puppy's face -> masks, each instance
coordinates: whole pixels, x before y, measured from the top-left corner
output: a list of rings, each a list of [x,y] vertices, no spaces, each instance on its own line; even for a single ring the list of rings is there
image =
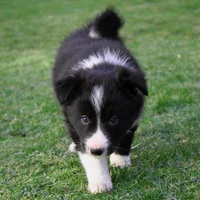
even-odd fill
[[[123,137],[132,126],[138,118],[143,104],[144,98],[142,93],[134,82],[134,85],[129,83],[125,80],[125,76],[121,74],[117,76],[105,76],[102,78],[92,76],[92,78],[85,74],[74,78],[77,80],[70,81],[71,84],[75,84],[69,93],[67,102],[63,104],[63,111],[66,116],[78,135],[80,140],[82,150],[91,155],[98,156],[105,156],[111,154],[117,147]],[[68,81],[68,85],[64,84],[62,87],[70,86]],[[62,88],[62,94],[68,92],[64,92],[65,88]]]

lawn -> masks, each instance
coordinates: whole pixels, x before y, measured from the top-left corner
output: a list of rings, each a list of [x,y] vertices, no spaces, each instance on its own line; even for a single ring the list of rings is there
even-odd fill
[[[129,0],[125,1],[115,0],[84,1],[50,0],[20,0],[14,1],[0,0],[0,44],[0,135],[0,199],[39,199],[64,199],[75,200],[124,199],[136,200],[140,199],[153,200],[200,200],[200,195],[200,0],[170,0],[166,1],[158,0]],[[91,195],[87,190],[87,182],[83,168],[80,163],[77,154],[71,154],[68,150],[70,140],[65,131],[58,105],[54,97],[51,84],[51,70],[56,52],[61,40],[70,32],[87,22],[100,11],[104,10],[109,5],[115,5],[127,22],[121,32],[130,51],[136,56],[145,72],[148,80],[149,92],[141,125],[137,132],[132,148],[132,166],[123,170],[116,168],[110,168],[110,172],[114,185],[113,192],[106,194]]]

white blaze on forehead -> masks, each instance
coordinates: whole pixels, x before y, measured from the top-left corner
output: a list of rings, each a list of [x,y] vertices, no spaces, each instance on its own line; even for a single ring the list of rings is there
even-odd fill
[[[102,63],[108,63],[110,64],[124,66],[124,67],[129,66],[128,59],[129,61],[129,57],[122,54],[123,53],[119,50],[111,50],[110,48],[106,48],[102,50],[102,51],[95,54],[90,55],[89,57],[77,63],[77,65],[75,65],[73,69],[76,71],[80,69],[90,69],[97,65],[101,64]]]
[[[86,152],[89,154],[91,154],[91,149],[100,149],[104,150],[103,155],[105,155],[108,147],[109,143],[108,139],[101,129],[100,124],[100,112],[102,107],[103,101],[103,97],[104,91],[103,86],[97,86],[97,85],[92,89],[91,96],[91,102],[93,106],[96,113],[97,121],[97,126],[96,130],[92,135],[91,137],[87,139],[85,143],[86,145]]]
[[[94,108],[97,113],[100,113],[100,110],[103,103],[103,92],[104,94],[103,86],[94,86],[93,90],[92,88],[91,97],[91,102]]]

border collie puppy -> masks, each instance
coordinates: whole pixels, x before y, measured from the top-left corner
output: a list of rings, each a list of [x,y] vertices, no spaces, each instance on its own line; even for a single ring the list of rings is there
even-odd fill
[[[53,87],[61,108],[69,134],[73,141],[69,149],[72,151],[77,151],[88,178],[88,188],[91,193],[99,193],[105,191],[110,191],[113,187],[109,173],[106,156],[110,156],[110,165],[122,168],[131,164],[130,157],[131,144],[133,140],[134,133],[137,128],[139,119],[140,118],[145,98],[148,94],[146,81],[143,73],[135,59],[126,48],[118,33],[123,24],[123,20],[114,10],[110,8],[95,18],[89,25],[74,32],[64,40],[58,52],[53,70]]]

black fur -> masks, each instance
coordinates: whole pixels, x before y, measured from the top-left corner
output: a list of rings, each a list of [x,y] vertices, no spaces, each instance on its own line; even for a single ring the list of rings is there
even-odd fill
[[[119,30],[122,26],[124,22],[123,21],[122,17],[121,17],[118,15],[116,13],[113,9],[110,8],[108,9],[100,15],[90,24],[88,28],[93,28],[99,33],[101,37],[110,38],[115,39],[113,38],[118,38],[118,32]]]

